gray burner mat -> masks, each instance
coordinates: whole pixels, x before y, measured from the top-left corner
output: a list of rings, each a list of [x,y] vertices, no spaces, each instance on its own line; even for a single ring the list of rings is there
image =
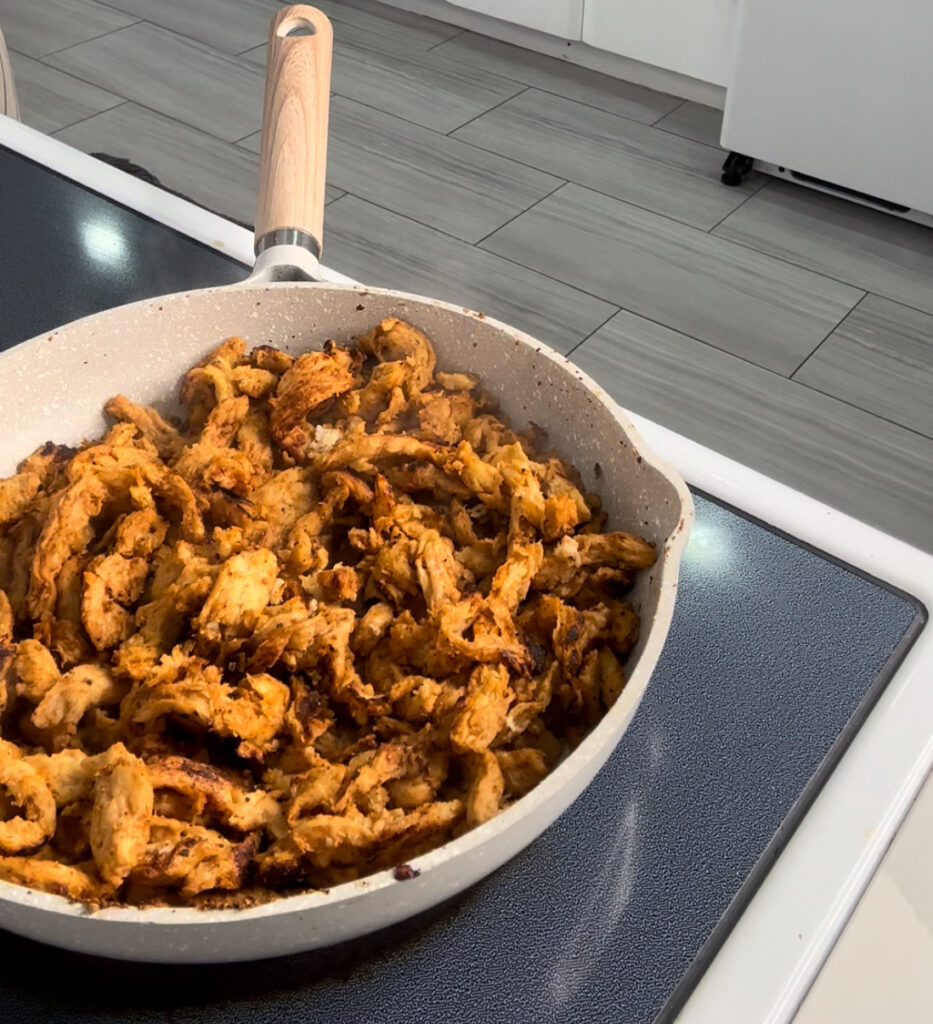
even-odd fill
[[[675,620],[657,671],[633,723],[609,762],[575,805],[531,847],[458,900],[395,928],[345,946],[270,962],[216,967],[156,967],[95,960],[47,949],[11,935],[0,934],[0,1020],[32,1024],[172,1021],[176,1024],[361,1024],[365,1022],[566,1022],[570,1024],[648,1024],[673,1018],[925,622],[918,603],[699,494],[697,523],[686,555]]]

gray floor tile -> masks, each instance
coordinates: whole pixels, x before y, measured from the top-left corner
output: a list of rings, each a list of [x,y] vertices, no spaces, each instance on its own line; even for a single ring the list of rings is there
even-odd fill
[[[227,55],[205,45],[147,23],[140,23],[46,58],[48,63],[83,79],[227,141],[235,141],[259,129],[261,122],[263,87],[263,72],[251,62]]]
[[[689,139],[721,148],[720,140],[723,114],[722,110],[691,101],[687,101],[656,123],[655,127]]]
[[[40,62],[12,51],[10,55],[20,108],[20,118],[24,123],[45,133],[50,133],[124,102],[121,97],[75,78]]]
[[[0,0],[0,24],[8,47],[32,57],[39,57],[131,24],[138,19],[93,0],[20,0]]]
[[[933,313],[933,231],[925,227],[790,183],[773,181],[715,230],[718,234],[903,303]]]
[[[521,160],[556,175],[706,230],[713,227],[763,183],[762,175],[752,174],[741,187],[730,189],[719,182],[721,151],[539,90],[529,90],[455,132],[456,137],[502,155]]]
[[[682,103],[679,98],[622,80],[552,57],[470,32],[466,32],[436,48],[437,56],[456,61],[571,99],[644,123],[653,123]]]
[[[794,379],[933,438],[933,316],[869,294],[794,375]]]
[[[929,512],[933,496],[933,441],[724,353],[623,311],[574,352],[572,359],[604,386],[621,404],[924,549],[933,551],[933,520]]]
[[[476,242],[562,184],[562,180],[336,95],[331,103],[327,169],[328,178],[345,191],[467,241]],[[258,150],[258,134],[241,143]]]
[[[334,23],[354,26],[368,31],[380,37],[388,47],[402,46],[409,50],[426,50],[459,34],[463,30],[448,23],[393,7],[375,0],[315,0],[314,6],[319,7]],[[340,31],[335,27],[335,34]]]
[[[566,186],[492,235],[482,246],[532,268],[777,372],[791,374],[862,296],[862,292],[573,184]]]
[[[367,284],[388,286],[469,306],[522,329],[564,353],[589,334],[615,311],[616,307],[443,234],[386,211],[348,194],[328,208],[325,224],[325,260],[328,265]]]
[[[434,52],[413,53],[392,48],[378,35],[354,25],[335,21],[332,78],[332,91],[377,109],[442,133],[453,130],[526,88],[519,83],[437,57]],[[242,56],[261,65],[265,65],[266,47],[262,46],[245,52]]]
[[[236,54],[267,41],[271,20],[280,4],[269,0],[157,0],[108,0],[109,5],[136,17],[205,43],[225,52]]]
[[[219,213],[252,224],[255,212],[258,159],[254,154],[132,103],[128,103],[58,132],[58,138],[86,152],[106,152],[112,155],[127,157],[155,174],[164,185]]]

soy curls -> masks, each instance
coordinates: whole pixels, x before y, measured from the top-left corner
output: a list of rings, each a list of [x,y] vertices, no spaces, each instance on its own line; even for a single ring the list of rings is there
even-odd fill
[[[347,348],[332,343],[299,357],[230,337],[183,377],[180,395],[185,418],[176,421],[118,395],[105,405],[115,423],[102,438],[73,449],[49,443],[26,458],[0,489],[0,878],[93,904],[246,906],[298,890],[328,886],[398,865],[479,825],[531,790],[606,712],[625,686],[624,660],[638,638],[639,620],[625,596],[637,572],[655,563],[653,546],[625,532],[608,532],[599,499],[556,453],[539,451],[540,431],[512,432],[471,373],[437,371],[433,346],[417,328],[387,319]]]

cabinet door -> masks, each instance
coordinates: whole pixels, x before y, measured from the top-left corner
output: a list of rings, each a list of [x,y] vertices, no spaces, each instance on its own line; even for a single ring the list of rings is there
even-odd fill
[[[726,99],[723,140],[725,146],[786,168],[927,213],[933,213],[933,135],[930,108],[933,84],[930,48],[933,37],[933,7],[928,0],[847,0],[842,8],[833,0],[744,0],[735,64]],[[933,236],[921,241],[918,232],[916,245],[928,252]]]
[[[738,0],[584,0],[583,41],[601,49],[719,85],[727,85],[731,64],[731,41]]]
[[[495,17],[501,20],[539,30],[565,39],[580,40],[584,0],[451,0],[453,5]]]

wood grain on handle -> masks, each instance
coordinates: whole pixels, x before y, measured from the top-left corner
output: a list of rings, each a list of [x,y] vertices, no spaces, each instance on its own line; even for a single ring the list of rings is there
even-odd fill
[[[312,238],[320,253],[322,239],[332,46],[332,30],[330,22],[322,12],[310,6],[297,5],[284,8],[273,18],[269,39],[262,127],[258,201],[255,228],[257,253],[270,232],[299,231]],[[303,29],[313,34],[289,36],[289,32]]]

